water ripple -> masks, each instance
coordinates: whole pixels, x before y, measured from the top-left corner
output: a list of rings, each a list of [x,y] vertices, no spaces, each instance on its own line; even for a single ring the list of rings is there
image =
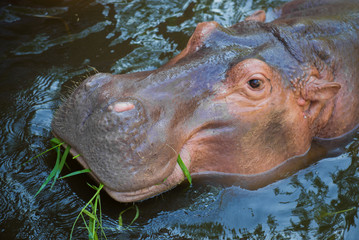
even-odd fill
[[[59,180],[52,189],[48,185],[38,196],[34,196],[54,165],[55,153],[49,153],[24,165],[25,161],[49,148],[48,141],[51,137],[51,118],[60,103],[60,96],[69,93],[65,86],[74,87],[73,79],[82,79],[91,69],[85,65],[90,64],[102,71],[112,69],[115,73],[151,69],[159,66],[183,49],[196,26],[200,22],[214,20],[225,26],[234,24],[256,9],[265,8],[270,9],[280,2],[273,0],[260,1],[206,0],[177,0],[169,1],[147,0],[93,0],[71,1],[36,1],[37,7],[15,6],[18,1],[6,0],[13,5],[1,4],[0,9],[0,28],[4,34],[3,68],[2,89],[2,104],[0,114],[0,197],[0,236],[3,232],[13,234],[9,239],[67,239],[73,223],[79,211],[88,200],[91,193],[75,180]],[[244,236],[255,237],[257,233],[278,233],[279,238],[284,230],[288,229],[288,236],[295,237],[302,233],[314,238],[313,229],[329,228],[327,233],[344,231],[343,225],[350,226],[350,232],[354,237],[358,229],[357,209],[325,219],[321,224],[326,224],[333,220],[338,222],[331,225],[317,227],[315,218],[307,219],[306,214],[313,217],[319,208],[326,207],[333,213],[357,206],[358,168],[354,160],[357,154],[352,157],[336,158],[331,163],[323,161],[289,178],[257,191],[248,191],[235,187],[217,190],[205,189],[196,193],[195,186],[186,191],[177,189],[157,198],[140,204],[140,216],[132,230],[126,232],[118,228],[118,212],[129,206],[108,200],[102,216],[108,239],[151,239],[224,237],[233,238]],[[74,34],[70,36],[60,21],[47,21],[46,16],[57,16],[67,20]],[[74,230],[76,239],[88,239],[81,220]],[[310,222],[308,229],[295,231],[289,224],[293,223],[300,227],[300,219]],[[60,7],[47,7],[58,3]]]
[[[75,40],[84,38],[93,33],[99,32],[103,30],[107,26],[112,23],[109,21],[103,21],[96,24],[78,33],[72,34],[69,36],[67,35],[59,37],[55,39],[50,39],[49,35],[42,34],[38,34],[32,41],[23,43],[19,47],[15,49],[12,53],[16,55],[39,54],[40,54],[46,51],[50,48],[71,42]]]

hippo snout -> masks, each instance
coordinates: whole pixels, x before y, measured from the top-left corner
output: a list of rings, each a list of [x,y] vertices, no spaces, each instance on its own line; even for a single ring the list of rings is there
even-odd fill
[[[128,197],[116,196],[123,201],[132,201],[141,198],[146,195],[153,195],[153,190],[144,190],[148,187],[160,184],[175,171],[176,154],[172,147],[166,146],[168,138],[164,133],[163,124],[159,120],[155,121],[151,116],[151,110],[143,103],[147,100],[139,98],[134,94],[124,90],[113,75],[99,73],[85,80],[58,110],[55,115],[52,124],[54,134],[72,147],[72,153],[80,154],[79,161],[84,167],[93,170],[92,174],[94,178],[103,183],[108,193],[122,193],[138,191],[139,196]],[[162,189],[167,189],[171,181],[171,177]],[[148,133],[154,133],[149,138]],[[172,157],[174,161],[167,160]],[[182,175],[177,174],[181,180]],[[181,170],[176,170],[181,174]]]

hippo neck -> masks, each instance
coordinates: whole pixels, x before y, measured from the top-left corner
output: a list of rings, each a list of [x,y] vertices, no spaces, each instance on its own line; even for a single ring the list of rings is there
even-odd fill
[[[325,71],[331,72],[334,82],[340,83],[342,87],[336,97],[327,103],[324,107],[321,113],[322,121],[320,125],[320,129],[317,129],[316,137],[325,138],[334,138],[340,136],[356,127],[359,120],[359,97],[357,93],[359,90],[359,63],[359,37],[356,29],[357,22],[359,22],[359,13],[352,13],[345,15],[339,15],[336,17],[316,16],[309,20],[291,19],[286,18],[277,20],[283,27],[284,31],[288,31],[290,36],[297,40],[288,47],[293,53],[300,64],[314,66],[318,69],[321,74]],[[300,52],[302,51],[296,51],[296,48],[307,49],[302,55],[295,55]]]
[[[341,89],[333,101],[329,103],[327,109],[332,108],[332,112],[326,124],[316,136],[323,138],[332,138],[340,136],[356,127],[356,124],[359,120],[359,99],[358,95],[359,87],[359,63],[359,39],[358,34],[355,30],[354,22],[359,22],[358,14],[356,14],[356,21],[348,18],[337,23],[338,27],[332,27],[333,32],[329,32],[330,36],[321,36],[311,41],[311,43],[317,54],[317,59],[325,64],[323,66],[333,73],[333,80],[341,84]],[[337,22],[334,19],[326,24],[334,25]],[[326,41],[318,40],[324,38],[328,39]]]

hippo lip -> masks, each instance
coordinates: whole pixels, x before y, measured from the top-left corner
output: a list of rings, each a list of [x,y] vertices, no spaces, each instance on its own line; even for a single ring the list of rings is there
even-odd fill
[[[184,178],[183,172],[178,164],[176,164],[173,170],[167,178],[163,182],[147,187],[137,190],[133,191],[123,192],[114,191],[110,189],[105,186],[104,188],[109,195],[113,198],[120,202],[132,202],[144,200],[156,196],[172,189],[182,182]],[[188,168],[191,160],[190,159],[188,154],[184,154],[185,150],[182,150],[180,154],[183,161]]]
[[[107,193],[114,199],[120,202],[133,202],[145,200],[152,197],[156,196],[172,189],[182,182],[184,178],[184,175],[182,170],[177,163],[174,168],[170,174],[165,178],[165,180],[154,185],[145,187],[132,191],[116,191],[110,188],[105,185],[104,188]],[[79,154],[75,148],[71,148],[70,153],[74,156],[80,155],[75,159],[86,169],[90,169],[87,163],[85,158]],[[190,156],[188,152],[184,146],[180,152],[181,159],[188,168],[190,167]],[[97,177],[95,172],[91,171],[90,174],[98,183],[101,183],[100,179]],[[172,159],[169,161],[176,161],[177,157],[176,155],[176,159]],[[66,144],[63,145],[66,147]]]

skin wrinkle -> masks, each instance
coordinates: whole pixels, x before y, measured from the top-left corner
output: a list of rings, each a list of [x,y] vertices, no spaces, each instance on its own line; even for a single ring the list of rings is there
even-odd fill
[[[260,25],[261,27],[272,34],[278,41],[282,43],[285,48],[295,60],[299,63],[303,63],[304,61],[303,56],[301,56],[301,53],[303,49],[299,49],[296,47],[300,45],[295,43],[298,43],[292,39],[289,35],[280,30],[277,26],[273,25]]]
[[[306,38],[305,34],[298,32],[298,28],[292,27],[292,30],[287,32],[285,29],[281,29],[274,25],[264,25],[260,24],[259,26],[272,34],[285,48],[290,54],[302,67],[303,72],[301,76],[294,77],[294,72],[291,73],[289,79],[295,79],[300,83],[291,80],[292,86],[295,88],[299,86],[300,89],[304,89],[309,79],[307,76],[310,74],[312,67],[305,62],[304,55],[312,55],[312,58],[310,62],[312,66],[314,65],[319,73],[326,72],[321,70],[328,70],[334,72],[334,70],[328,66],[334,66],[333,58],[329,58],[330,54],[327,53],[328,50],[317,46],[328,46],[325,44],[315,44],[315,39],[306,40],[302,37]],[[306,33],[309,24],[312,28],[317,27],[315,23],[311,22],[311,23],[306,25],[306,28],[301,31]],[[299,42],[293,39],[293,33],[300,36],[301,41]],[[302,55],[303,49],[307,49],[306,51],[307,53]],[[333,81],[333,78],[329,79],[326,81]],[[308,53],[310,52],[314,52],[314,55]],[[313,48],[313,51],[309,50]],[[326,64],[323,64],[325,60]]]

